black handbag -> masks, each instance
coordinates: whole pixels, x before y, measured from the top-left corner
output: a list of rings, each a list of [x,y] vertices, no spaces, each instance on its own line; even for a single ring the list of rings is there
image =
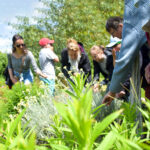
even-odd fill
[[[10,78],[10,76],[8,70],[8,66],[7,66],[3,73],[3,74],[5,78],[5,82],[10,88],[13,84],[13,83]]]

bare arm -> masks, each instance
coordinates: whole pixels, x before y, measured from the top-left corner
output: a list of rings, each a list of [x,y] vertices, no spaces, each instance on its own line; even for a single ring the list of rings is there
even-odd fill
[[[10,77],[10,78],[14,84],[18,81],[17,78],[16,79],[13,75],[13,72],[11,68],[8,69],[8,70]]]
[[[47,78],[47,75],[43,74],[41,70],[39,68],[36,72],[36,74],[44,78]]]
[[[57,62],[58,64],[59,60],[58,55],[57,58],[52,59],[55,61],[53,62]]]

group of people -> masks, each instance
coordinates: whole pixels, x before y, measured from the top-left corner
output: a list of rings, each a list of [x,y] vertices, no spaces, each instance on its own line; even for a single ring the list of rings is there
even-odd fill
[[[133,69],[131,68],[136,56],[139,55],[140,59],[140,70],[141,74],[142,86],[145,89],[146,97],[150,99],[150,21],[149,17],[150,12],[149,1],[141,0],[131,1],[125,0],[125,7],[124,18],[118,17],[111,17],[107,20],[106,27],[107,32],[113,37],[110,42],[106,47],[102,46],[94,45],[90,50],[90,54],[93,61],[94,71],[94,78],[92,81],[91,74],[91,67],[89,59],[87,54],[82,43],[78,42],[74,39],[68,39],[66,48],[62,50],[61,55],[61,61],[62,71],[66,78],[72,82],[71,75],[75,76],[78,73],[83,73],[86,78],[86,82],[93,82],[93,90],[96,92],[101,85],[107,84],[107,93],[103,99],[103,103],[110,104],[114,97],[121,98],[127,100],[130,92],[130,79]],[[33,82],[33,77],[32,73],[30,69],[30,63],[33,67],[33,69],[37,75],[38,74],[43,82],[48,85],[51,94],[54,95],[55,83],[55,74],[54,63],[59,62],[59,58],[55,53],[53,47],[54,41],[47,38],[42,38],[39,42],[41,49],[39,55],[39,60],[41,71],[37,65],[35,59],[32,53],[27,49],[23,39],[20,35],[14,35],[12,40],[13,42],[12,54],[8,54],[8,66],[9,74],[11,79],[14,84],[19,80],[24,82],[26,84]],[[99,83],[100,75],[101,73],[104,77],[104,80]]]
[[[33,82],[33,75],[31,71],[31,64],[33,69],[33,70],[36,74],[40,76],[40,78],[44,83],[48,85],[50,92],[51,96],[52,95],[54,94],[55,82],[55,77],[54,62],[59,62],[59,60],[58,56],[54,53],[53,48],[53,46],[54,40],[50,40],[47,38],[42,38],[39,42],[40,47],[41,45],[41,49],[39,55],[40,70],[39,68],[32,53],[32,52],[27,49],[22,36],[18,35],[14,35],[12,39],[13,42],[12,47],[12,53],[8,54],[8,70],[10,78],[13,84],[14,84],[18,81],[23,81],[25,85]]]

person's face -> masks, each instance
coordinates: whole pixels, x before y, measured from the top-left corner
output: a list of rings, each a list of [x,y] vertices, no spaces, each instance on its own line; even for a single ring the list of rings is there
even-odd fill
[[[15,45],[14,45],[17,51],[18,50],[24,50],[25,45],[23,40],[22,39],[18,39],[15,43]]]
[[[109,33],[114,37],[118,37],[116,38],[122,39],[122,34],[123,24],[119,24],[117,29],[111,28]]]
[[[53,44],[50,44],[50,43],[46,45],[46,48],[51,48],[49,49],[54,50],[54,48]]]
[[[103,62],[104,60],[104,52],[102,51],[94,50],[96,51],[92,51],[91,54],[93,60],[97,62]]]
[[[118,44],[114,47],[111,49],[114,51],[120,51],[121,46],[121,42],[120,44]]]
[[[68,54],[71,59],[73,60],[77,60],[79,53],[79,51],[77,49],[76,51],[72,50],[68,50]]]

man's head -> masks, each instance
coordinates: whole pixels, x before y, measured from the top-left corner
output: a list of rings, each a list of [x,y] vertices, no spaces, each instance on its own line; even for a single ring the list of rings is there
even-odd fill
[[[53,46],[54,40],[51,40],[47,38],[42,38],[41,40],[40,38],[39,45],[43,48],[49,48],[53,50]]]
[[[77,60],[78,56],[81,55],[80,49],[78,44],[76,40],[72,39],[69,39],[67,42],[67,46],[68,54],[71,60]]]
[[[93,60],[97,62],[103,62],[105,57],[104,51],[104,47],[103,46],[99,46],[95,45],[91,48],[90,53],[91,55]]]
[[[116,17],[118,16],[114,17],[110,17],[107,21],[106,24],[106,28],[107,32],[109,32],[113,37],[117,37],[121,39],[122,39],[122,35],[123,23],[123,19],[120,17]]]

